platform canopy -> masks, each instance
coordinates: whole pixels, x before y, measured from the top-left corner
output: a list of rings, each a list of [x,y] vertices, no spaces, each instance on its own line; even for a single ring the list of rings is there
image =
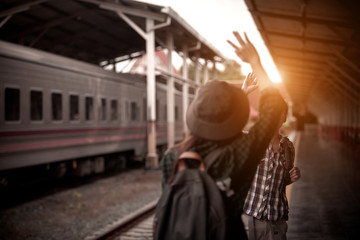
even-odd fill
[[[120,61],[139,56],[145,52],[145,39],[133,29],[125,19],[129,20],[145,32],[145,18],[155,19],[155,25],[159,26],[155,33],[156,47],[162,48],[166,42],[166,34],[169,30],[174,35],[174,51],[181,51],[185,43],[190,48],[198,46],[199,50],[189,52],[189,57],[193,57],[196,53],[201,58],[212,61],[221,61],[225,59],[223,55],[193,29],[189,24],[170,8],[131,0],[63,0],[59,1],[55,0],[0,0],[0,39],[87,62],[97,64],[105,61],[109,62]]]
[[[345,102],[347,106],[359,106],[360,86],[360,6],[359,1],[345,0],[245,0],[246,3],[281,75],[284,83],[295,105],[307,104],[309,106],[316,107],[317,114],[321,114],[328,103],[333,104],[330,100],[335,98]]]

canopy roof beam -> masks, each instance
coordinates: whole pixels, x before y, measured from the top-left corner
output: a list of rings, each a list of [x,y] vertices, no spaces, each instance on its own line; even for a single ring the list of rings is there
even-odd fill
[[[343,76],[348,79],[348,80],[359,88],[360,88],[360,82],[351,76],[345,71],[332,62],[328,62],[329,65]]]
[[[313,37],[302,35],[303,36],[298,35],[280,32],[274,31],[264,30],[260,30],[261,32],[265,32],[270,35],[275,35],[288,38],[298,39],[304,41],[302,42],[310,41],[322,43],[326,44],[328,43],[345,46],[345,45],[349,44],[353,44],[353,42],[349,41],[344,40],[346,39],[337,39],[323,38]]]
[[[326,73],[327,75],[327,76],[331,77],[334,81],[338,82],[342,87],[343,88],[350,94],[353,94],[354,96],[358,96],[358,95],[357,91],[350,86],[344,81],[342,81],[342,78],[337,74],[339,73],[330,70],[330,71]],[[331,72],[332,74],[329,73]]]
[[[99,6],[100,8],[117,12],[125,13],[131,15],[140,17],[147,18],[163,22],[166,18],[165,14],[161,14],[150,12],[146,10],[136,9],[122,5],[119,3],[104,2],[99,0],[79,0],[77,1],[81,1],[94,4]]]
[[[353,23],[353,22],[330,19],[317,18],[311,17],[306,16],[306,17],[290,15],[271,12],[269,11],[262,11],[253,9],[249,9],[250,13],[251,13],[258,16],[270,17],[274,18],[292,20],[301,22],[314,23],[324,25],[331,27],[332,26],[359,29],[360,25],[356,24]]]
[[[10,9],[4,10],[5,11],[0,11],[0,18],[13,15],[15,14],[29,10],[32,6],[38,5],[44,2],[46,2],[49,0],[38,0],[36,1],[35,1],[24,4],[19,5]]]
[[[353,102],[353,103],[357,105],[359,104],[359,100],[354,96],[346,90],[341,86],[340,87],[339,81],[334,78],[328,71],[324,76],[323,79],[327,81],[328,82],[340,92],[348,99]]]

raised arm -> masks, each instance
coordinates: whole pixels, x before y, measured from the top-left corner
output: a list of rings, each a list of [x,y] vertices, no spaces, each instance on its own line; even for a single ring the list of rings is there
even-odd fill
[[[255,73],[259,83],[259,86],[260,90],[273,85],[269,78],[262,65],[257,51],[245,33],[245,39],[243,39],[237,31],[234,31],[233,33],[237,40],[240,46],[238,46],[229,40],[226,41],[235,49],[235,52],[240,59],[244,62],[246,62],[250,64],[252,68]]]

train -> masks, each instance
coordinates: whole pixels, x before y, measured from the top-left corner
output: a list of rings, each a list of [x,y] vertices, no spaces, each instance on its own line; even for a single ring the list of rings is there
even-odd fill
[[[1,113],[0,118],[0,174],[1,182],[6,182],[10,171],[13,176],[14,171],[34,166],[39,166],[43,169],[54,171],[58,177],[70,173],[81,176],[103,172],[107,165],[111,168],[113,160],[123,162],[130,158],[142,161],[147,154],[147,131],[146,76],[110,71],[96,65],[11,43],[0,41],[0,109]],[[156,82],[156,110],[157,148],[162,150],[167,146],[166,93],[166,80]],[[183,130],[182,93],[179,89],[175,89],[175,141],[180,141],[184,136]],[[189,93],[189,103],[193,99],[193,95]]]

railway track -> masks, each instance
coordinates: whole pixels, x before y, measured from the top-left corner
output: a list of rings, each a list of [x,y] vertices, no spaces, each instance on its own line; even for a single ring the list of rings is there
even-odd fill
[[[119,220],[108,225],[96,232],[89,236],[84,239],[86,240],[135,240],[140,239],[145,240],[152,239],[152,225],[155,209],[158,199],[143,207]]]

